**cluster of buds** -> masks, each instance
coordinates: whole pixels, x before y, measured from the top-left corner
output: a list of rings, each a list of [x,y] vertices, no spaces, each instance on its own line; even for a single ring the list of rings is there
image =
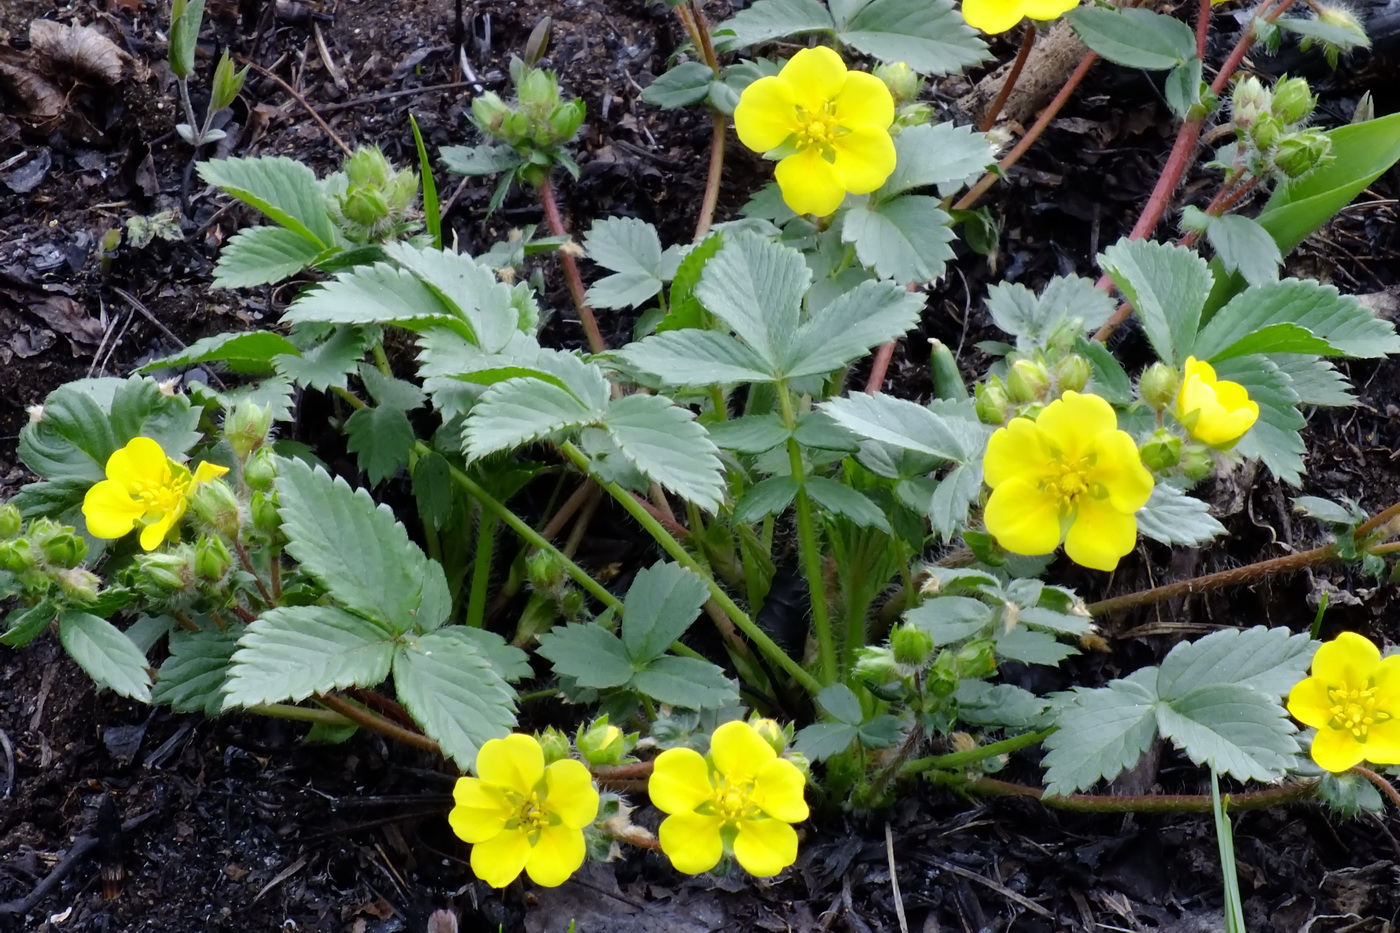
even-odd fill
[[[901,129],[933,122],[936,115],[931,103],[918,101],[924,89],[924,79],[904,62],[877,64],[871,73],[883,82],[890,92],[895,104],[895,120],[889,131],[896,136]]]
[[[555,163],[573,164],[563,152],[563,147],[573,140],[584,119],[585,109],[582,99],[563,100],[555,73],[527,65],[518,58],[511,58],[510,71],[516,90],[516,101],[508,102],[492,91],[479,95],[472,101],[472,121],[484,135],[505,143],[522,155],[526,163],[521,171],[526,182],[537,185],[542,181],[548,168]]]
[[[1331,158],[1331,140],[1325,133],[1303,126],[1314,111],[1317,101],[1305,79],[1284,77],[1270,90],[1254,76],[1248,76],[1236,83],[1232,97],[1232,108],[1240,149],[1250,172],[1259,177],[1274,176],[1279,182],[1302,177]]]
[[[983,679],[995,672],[997,665],[993,642],[986,639],[973,639],[955,647],[939,649],[927,631],[917,625],[906,622],[892,630],[887,647],[866,647],[859,652],[854,672],[876,695],[888,700],[916,701],[920,698],[942,706],[957,689],[959,682],[965,679]]]
[[[11,504],[0,505],[0,596],[19,595],[30,603],[46,597],[57,599],[66,606],[81,608],[96,602],[100,589],[100,578],[80,566],[89,551],[86,541],[72,526],[59,524],[47,518],[34,519],[26,526],[18,508]]]
[[[418,174],[410,169],[396,170],[377,146],[360,147],[344,163],[343,170],[346,180],[346,189],[332,200],[342,229],[351,241],[359,243],[375,243],[398,238],[411,226],[413,209],[417,199],[419,184]]]
[[[1034,358],[1011,359],[1004,377],[990,376],[975,388],[976,409],[980,420],[989,425],[1001,425],[1015,416],[1034,416],[1040,409],[1067,391],[1083,391],[1091,375],[1090,363],[1083,357],[1071,352],[1062,352],[1051,362],[1038,355]]]

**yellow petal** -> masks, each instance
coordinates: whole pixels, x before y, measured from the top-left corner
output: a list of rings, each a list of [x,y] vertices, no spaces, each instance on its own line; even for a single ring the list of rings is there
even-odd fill
[[[799,51],[784,65],[779,74],[779,78],[789,85],[798,103],[809,111],[820,112],[827,103],[835,99],[846,83],[848,73],[844,62],[839,54],[824,45]]]
[[[1043,21],[1053,20],[1078,6],[1078,0],[1022,0],[1021,8],[1025,16],[1032,19]]]
[[[998,34],[1011,30],[1023,17],[1021,3],[1016,0],[964,0],[962,7],[963,17],[968,24],[987,34]]]
[[[1004,481],[993,490],[984,512],[984,522],[988,531],[1004,549],[1018,554],[1031,555],[1047,554],[1055,550],[1061,539],[1060,504],[1057,498],[1048,495],[1031,482],[1019,477],[1013,477]]]
[[[1381,659],[1371,673],[1370,678],[1374,688],[1378,707],[1386,710],[1400,719],[1400,655],[1392,655]]]
[[[129,533],[145,512],[146,506],[130,496],[123,485],[113,480],[103,480],[92,486],[85,495],[82,507],[89,533],[97,538],[112,539],[119,538]]]
[[[771,818],[790,823],[801,822],[809,817],[809,808],[804,798],[805,778],[800,770],[791,762],[785,759],[777,758],[766,763],[758,770],[749,799],[752,804],[758,807]]]
[[[1296,719],[1306,725],[1319,729],[1324,729],[1333,718],[1331,711],[1332,702],[1328,694],[1328,685],[1317,677],[1308,677],[1294,686],[1287,697],[1286,706],[1290,714]]]
[[[892,139],[886,129],[874,125],[854,127],[847,134],[833,139],[834,168],[845,190],[858,194],[868,193],[880,187],[895,169],[896,153]]]
[[[732,784],[752,782],[761,768],[776,758],[776,752],[746,721],[734,720],[726,723],[715,729],[711,741],[710,757],[716,769]]]
[[[198,484],[207,482],[229,473],[229,468],[209,462],[201,462],[193,473],[193,484]]]
[[[827,216],[839,208],[847,193],[833,164],[827,161],[816,147],[811,147],[780,160],[775,170],[775,177],[787,206],[798,214],[810,214],[820,217]]]
[[[722,819],[716,816],[708,816],[695,813],[679,813],[667,817],[661,824],[658,831],[659,845],[677,870],[687,874],[699,874],[709,871],[717,865],[723,853],[723,845],[721,835]]]
[[[1313,741],[1311,752],[1313,759],[1321,768],[1336,773],[1343,772],[1362,762],[1365,757],[1364,747],[1348,730],[1324,728],[1318,730]]]
[[[583,863],[586,852],[584,834],[578,829],[561,826],[550,826],[541,830],[539,837],[532,849],[525,865],[525,869],[531,880],[543,887],[556,887],[568,879]]]
[[[182,498],[176,500],[172,506],[153,520],[147,515],[147,523],[141,532],[139,540],[141,547],[147,551],[151,551],[161,546],[166,540],[174,526],[183,515],[186,509],[186,501]]]
[[[984,476],[988,486],[994,489],[1013,476],[1034,481],[1055,471],[1055,460],[1049,449],[1044,435],[1030,418],[1019,417],[1011,420],[1007,425],[994,432],[988,443],[983,462]]]
[[[1092,442],[1094,464],[1085,478],[1093,486],[1101,485],[1107,492],[1108,501],[1114,509],[1124,513],[1133,513],[1144,506],[1150,497],[1155,484],[1152,474],[1144,466],[1136,443],[1128,433],[1115,429],[1098,435]]]
[[[1383,765],[1400,763],[1400,719],[1393,719],[1389,721],[1372,725],[1368,731],[1367,739],[1362,748],[1366,760],[1374,763]]]
[[[531,855],[531,847],[529,839],[525,832],[518,828],[504,831],[494,837],[473,846],[470,859],[472,870],[481,881],[495,888],[504,888],[517,878],[526,865]]]
[[[500,739],[489,740],[480,749],[475,766],[478,777],[487,783],[496,785],[526,796],[532,795],[537,785],[544,776],[544,756],[538,741],[531,736],[519,733],[515,733]]]
[[[543,803],[545,810],[559,817],[565,827],[578,831],[593,822],[597,815],[600,797],[586,766],[574,759],[564,759],[550,764],[545,770],[546,793]]]
[[[797,99],[789,83],[776,76],[765,76],[750,84],[742,93],[734,112],[735,129],[740,141],[749,149],[759,152],[766,152],[779,146],[793,133],[802,128],[797,118]]]
[[[1136,517],[1116,510],[1107,500],[1098,500],[1082,495],[1077,502],[1077,512],[1065,540],[1065,550],[1070,559],[1085,567],[1105,571],[1113,571],[1121,558],[1132,551],[1137,539]]]
[[[165,486],[170,483],[170,462],[160,445],[150,438],[137,437],[132,439],[122,448],[114,452],[108,459],[105,470],[107,478],[128,487],[138,483]]]
[[[775,819],[741,820],[738,825],[738,833],[734,843],[734,855],[742,867],[751,874],[758,877],[769,877],[777,874],[795,862],[798,849],[797,834],[789,824]]]
[[[1311,668],[1312,676],[1320,680],[1328,687],[1363,686],[1380,663],[1380,651],[1367,637],[1351,632],[1343,632],[1333,640],[1323,644],[1314,655]]]
[[[687,813],[714,797],[714,790],[710,777],[709,766],[698,752],[688,748],[673,748],[662,752],[655,760],[653,772],[648,784],[648,790],[652,802],[660,811],[671,814]]]
[[[454,787],[454,806],[448,815],[449,823],[455,834],[465,842],[474,844],[493,838],[503,831],[508,821],[518,815],[516,809],[499,789],[476,778],[460,777]]]
[[[847,73],[846,81],[834,99],[834,123],[852,129],[861,126],[871,126],[881,129],[887,129],[892,125],[895,115],[893,97],[887,85],[874,75],[864,72],[852,71]]]
[[[1052,450],[1058,450],[1063,458],[1073,461],[1088,453],[1094,441],[1100,435],[1117,429],[1116,415],[1110,404],[1099,396],[1068,391],[1060,398],[1049,404],[1036,420]]]

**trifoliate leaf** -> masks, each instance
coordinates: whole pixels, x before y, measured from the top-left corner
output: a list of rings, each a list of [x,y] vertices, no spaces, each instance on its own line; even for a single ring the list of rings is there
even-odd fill
[[[388,676],[394,653],[394,631],[387,626],[333,607],[321,606],[275,607],[247,626],[240,639],[224,688],[223,709],[295,700],[349,686],[375,687]]]
[[[464,451],[472,460],[539,440],[557,431],[585,426],[598,420],[602,413],[565,388],[536,378],[514,378],[491,385],[470,412],[463,431]]]
[[[1296,758],[1299,746],[1293,736],[1296,730],[1281,705],[1253,688],[1240,684],[1213,684],[1199,687],[1174,699],[1164,699],[1156,705],[1157,725],[1164,737],[1170,740],[1194,762],[1231,775],[1239,780],[1276,781],[1285,774]]]
[[[960,682],[953,696],[958,705],[957,714],[959,721],[976,725],[1023,729],[1036,728],[1050,703],[1024,689],[1010,684],[992,684],[982,680],[966,679]]]
[[[1144,536],[1167,545],[1198,546],[1226,532],[1223,525],[1209,513],[1209,507],[1205,502],[1187,495],[1175,487],[1159,482],[1154,488],[1148,502],[1136,514],[1139,532]]]
[[[1089,788],[1101,779],[1111,780],[1124,770],[1132,767],[1151,746],[1157,727],[1155,712],[1157,698],[1150,688],[1136,681],[1119,679],[1097,689],[1076,688],[1067,703],[1056,711],[1054,721],[1058,728],[1043,742],[1047,752],[1043,760],[1047,795],[1068,795]]]
[[[994,150],[984,134],[974,132],[971,128],[950,123],[921,124],[905,128],[895,140],[897,159],[895,170],[881,187],[871,197],[872,203],[882,202],[916,188],[949,185],[979,174],[995,162]]]
[[[705,266],[695,293],[705,308],[726,324],[767,364],[770,372],[784,372],[783,357],[798,330],[803,297],[811,281],[811,273],[801,252],[758,237],[726,235],[724,245]]]

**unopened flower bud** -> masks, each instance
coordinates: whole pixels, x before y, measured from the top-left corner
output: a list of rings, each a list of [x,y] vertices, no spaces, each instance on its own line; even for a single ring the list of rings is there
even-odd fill
[[[87,542],[70,526],[59,525],[47,519],[38,519],[30,524],[28,535],[29,540],[38,550],[47,564],[55,568],[72,568],[81,563],[87,553]]]
[[[471,106],[473,120],[481,131],[490,135],[498,135],[502,128],[505,120],[513,111],[499,95],[492,91],[473,97]]]
[[[60,591],[70,605],[82,607],[92,605],[98,598],[102,580],[95,574],[83,568],[71,568],[59,572],[54,576]]]
[[[997,665],[994,643],[987,639],[975,639],[959,647],[956,653],[956,671],[961,678],[983,679],[995,672]]]
[[[221,535],[234,539],[238,537],[241,525],[239,504],[231,488],[220,478],[199,485],[190,501],[190,507],[195,516],[209,528]]]
[[[783,726],[773,719],[753,717],[750,721],[751,726],[778,755],[783,755],[787,748],[790,736]]]
[[[980,421],[989,425],[1003,426],[1010,414],[1011,403],[1004,385],[995,377],[990,377],[986,382],[978,383],[974,391],[976,412]]]
[[[1181,458],[1182,438],[1165,429],[1158,429],[1141,444],[1139,450],[1143,463],[1150,470],[1158,472],[1170,469],[1176,466]]]
[[[546,765],[569,758],[572,751],[572,745],[567,735],[551,726],[536,735],[543,752]]]
[[[1282,123],[1271,113],[1264,113],[1250,126],[1250,137],[1257,149],[1265,153],[1270,152],[1278,144],[1283,132]]]
[[[233,557],[221,536],[201,536],[195,547],[194,568],[198,579],[206,583],[217,584],[223,580],[233,565]]]
[[[891,650],[896,664],[906,668],[921,668],[931,660],[935,648],[933,638],[925,631],[914,624],[906,623],[894,628],[890,637]]]
[[[1053,371],[1056,385],[1060,391],[1082,391],[1086,385],[1091,375],[1091,368],[1089,362],[1084,358],[1076,354],[1072,354],[1064,357],[1055,364]]]
[[[1177,370],[1166,364],[1158,362],[1147,368],[1140,377],[1138,391],[1143,401],[1155,410],[1162,411],[1172,405],[1180,385],[1181,377]]]
[[[1184,446],[1179,465],[1183,475],[1192,483],[1200,482],[1210,475],[1214,466],[1214,458],[1208,448],[1203,445],[1191,444]]]
[[[27,539],[20,538],[15,540],[0,542],[0,569],[17,575],[21,574],[35,566],[36,561],[33,548]]]
[[[581,728],[576,741],[579,752],[586,763],[593,766],[610,766],[618,764],[628,751],[626,736],[617,726],[610,724],[607,715],[600,717],[585,729]]]
[[[853,673],[858,679],[877,684],[883,684],[896,682],[902,679],[902,674],[890,649],[881,647],[866,647],[858,651]]]
[[[271,491],[278,472],[276,456],[269,447],[260,447],[252,453],[245,464],[242,475],[243,483],[251,490],[266,493]]]
[[[275,495],[270,495],[260,491],[254,493],[250,502],[250,514],[253,526],[259,533],[271,537],[275,537],[280,533],[281,521],[277,508]]]
[[[782,757],[793,764],[803,776],[804,780],[810,782],[811,778],[811,765],[809,759],[803,754],[799,752],[790,750],[783,754]]]
[[[968,733],[967,732],[953,732],[949,737],[951,742],[952,748],[955,753],[960,753],[970,752],[978,748],[978,743],[974,736]]]
[[[896,62],[885,64],[879,64],[873,70],[873,75],[883,81],[894,99],[896,106],[913,100],[919,96],[923,86],[923,79],[904,62]]]
[[[1274,165],[1285,178],[1294,179],[1304,176],[1331,157],[1331,138],[1324,133],[1310,130],[1300,132],[1286,137],[1281,140],[1274,158]]]
[[[195,578],[194,564],[195,560],[194,549],[191,545],[185,544],[166,552],[155,552],[136,556],[133,566],[135,574],[134,585],[150,598],[163,599],[193,589]]]
[[[1355,36],[1358,43],[1369,44],[1369,38],[1364,27],[1355,15],[1348,10],[1337,7],[1323,6],[1318,15],[1319,21],[1351,33]]]
[[[18,535],[23,525],[22,514],[16,506],[7,503],[0,506],[0,539],[9,539]]]
[[[536,550],[528,555],[525,562],[526,578],[533,588],[549,593],[556,593],[564,588],[567,578],[567,573],[563,564],[555,554],[541,550]]]
[[[1305,79],[1296,77],[1281,79],[1274,87],[1271,113],[1285,125],[1298,124],[1311,115],[1316,104],[1316,99]]]
[[[1050,374],[1042,362],[1025,359],[1020,359],[1012,363],[1006,381],[1008,398],[1014,403],[1021,404],[1043,400],[1048,392],[1051,384]]]
[[[380,187],[386,184],[394,173],[392,165],[379,147],[371,145],[358,148],[342,165],[351,186],[361,186]]]
[[[1234,122],[1241,127],[1248,127],[1260,117],[1271,112],[1273,103],[1273,95],[1257,77],[1247,76],[1236,83],[1232,96],[1232,106]]]
[[[560,144],[572,140],[582,123],[585,115],[585,107],[582,99],[576,99],[556,107],[549,118],[549,126],[552,136],[548,144]]]
[[[947,698],[956,691],[960,678],[957,659],[951,650],[946,649],[939,652],[925,678],[925,688],[928,693],[938,698]]]
[[[263,446],[266,442],[273,418],[271,406],[259,406],[250,401],[244,400],[226,414],[224,422],[224,435],[240,463],[245,462],[252,453]]]

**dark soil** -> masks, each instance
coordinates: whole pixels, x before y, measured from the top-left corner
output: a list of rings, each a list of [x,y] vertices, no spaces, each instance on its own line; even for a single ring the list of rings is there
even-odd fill
[[[185,718],[98,694],[49,637],[25,652],[0,652],[0,931],[423,931],[435,907],[457,912],[463,930],[617,933],[639,931],[1100,930],[1212,931],[1221,929],[1219,865],[1211,823],[1199,818],[1065,816],[1026,801],[971,801],[914,786],[883,819],[855,824],[830,815],[810,823],[799,866],[777,883],[677,876],[653,853],[592,867],[561,888],[493,891],[474,881],[444,819],[452,777],[438,763],[364,735],[336,748],[303,744],[301,728],[249,717]],[[208,285],[219,245],[249,218],[190,179],[188,149],[173,133],[178,98],[164,62],[165,6],[148,0],[8,0],[0,10],[0,65],[28,62],[27,26],[36,16],[95,26],[128,56],[117,86],[59,75],[65,106],[52,120],[25,119],[30,101],[0,79],[0,497],[28,480],[13,451],[26,411],[60,383],[91,374],[125,374],[142,360],[220,330],[274,324],[289,291],[214,292]],[[890,391],[926,397],[925,336],[953,345],[970,373],[984,364],[973,344],[990,333],[981,302],[987,282],[1003,277],[1037,285],[1058,272],[1091,273],[1094,255],[1131,225],[1169,145],[1173,125],[1156,87],[1137,74],[1105,67],[989,202],[1004,232],[993,260],[966,254],[931,292],[922,334],[911,335],[891,371]],[[486,0],[470,6],[471,63],[483,86],[500,88],[507,60],[546,14],[554,19],[548,61],[589,108],[577,182],[560,185],[567,221],[577,228],[602,215],[634,215],[655,223],[668,243],[688,240],[704,180],[710,121],[697,111],[659,112],[637,100],[681,38],[667,7],[638,0]],[[447,0],[324,3],[210,0],[201,71],[223,43],[289,81],[347,143],[378,142],[401,165],[414,161],[407,114],[416,116],[433,148],[468,141],[469,88],[431,89],[453,81],[453,4]],[[1400,911],[1400,844],[1379,817],[1340,823],[1309,806],[1238,816],[1236,849],[1251,931],[1391,930]],[[1262,623],[1305,629],[1322,592],[1330,594],[1326,630],[1355,629],[1394,643],[1394,587],[1331,570],[1189,601],[1110,621],[1111,651],[1084,660],[1084,675],[1108,677],[1158,659],[1175,641],[1226,625]],[[1209,551],[1170,553],[1149,544],[1108,583],[1084,574],[1070,579],[1089,598],[1315,546],[1321,531],[1289,512],[1291,490],[1252,472],[1217,481],[1210,492],[1232,534]],[[1352,366],[1361,405],[1312,417],[1307,493],[1352,497],[1372,509],[1400,499],[1395,363]],[[1394,173],[1293,258],[1295,268],[1394,309],[1399,267]],[[255,71],[234,112],[220,155],[287,154],[323,171],[339,163],[339,149],[280,86]],[[469,251],[543,218],[533,200],[517,191],[493,218],[484,217],[491,184],[439,177],[451,234]],[[1374,89],[1378,114],[1397,108],[1394,57],[1379,49],[1320,79],[1328,123],[1347,120],[1362,90]],[[181,239],[104,251],[102,237],[130,217],[180,210]],[[730,216],[765,175],[755,159],[732,146],[720,216]],[[1200,792],[1199,771],[1165,754],[1142,788]],[[546,265],[556,335],[581,342],[555,267]],[[1215,181],[1203,174],[1188,181],[1185,197],[1203,204]],[[967,78],[934,83],[938,106],[957,97]],[[58,864],[72,867],[36,900],[30,896]],[[598,521],[597,535],[629,540],[625,524]],[[1009,773],[1035,783],[1034,760],[1014,760]],[[1118,349],[1139,354],[1137,334],[1125,333]]]

